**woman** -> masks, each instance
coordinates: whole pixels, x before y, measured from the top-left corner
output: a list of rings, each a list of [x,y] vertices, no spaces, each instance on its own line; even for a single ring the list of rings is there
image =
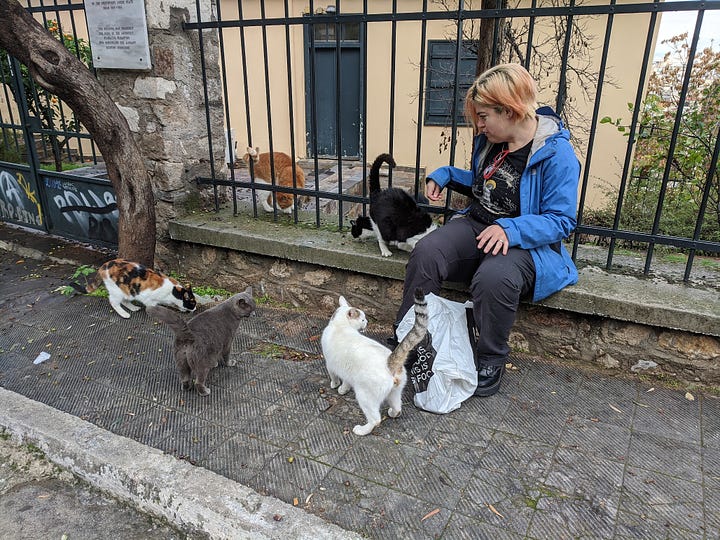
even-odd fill
[[[577,281],[577,269],[561,242],[572,233],[576,223],[577,192],[580,167],[560,118],[548,106],[536,110],[536,85],[529,73],[520,64],[503,64],[489,69],[477,78],[466,94],[465,112],[474,129],[471,171],[449,166],[438,168],[426,178],[426,196],[433,201],[440,201],[442,188],[448,187],[471,197],[472,203],[463,213],[421,240],[412,251],[406,270],[403,299],[396,320],[400,321],[413,304],[413,291],[420,286],[425,292],[439,293],[443,281],[469,282],[478,337],[476,352],[478,386],[475,395],[488,396],[495,394],[500,387],[509,353],[508,341],[520,299],[531,294],[533,301],[538,301]]]

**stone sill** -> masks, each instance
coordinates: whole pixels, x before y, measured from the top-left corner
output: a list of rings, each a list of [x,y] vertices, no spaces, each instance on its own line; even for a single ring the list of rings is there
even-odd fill
[[[267,215],[262,215],[257,219],[222,210],[218,213],[192,214],[169,222],[169,233],[172,240],[193,243],[312,264],[403,281],[407,253],[393,249],[393,257],[381,257],[376,241],[360,242],[354,240],[349,233],[293,224],[292,217],[280,214],[276,222],[269,221]],[[662,279],[648,279],[606,272],[598,266],[587,265],[583,255],[588,248],[582,247],[578,255],[578,265],[581,269],[579,282],[538,303],[544,307],[699,334],[720,337],[720,294],[712,288],[698,288],[680,284],[674,284]]]

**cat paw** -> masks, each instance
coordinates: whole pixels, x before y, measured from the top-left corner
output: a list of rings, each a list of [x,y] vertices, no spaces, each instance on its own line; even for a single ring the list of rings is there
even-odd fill
[[[185,390],[190,390],[192,386],[192,385],[191,381],[181,381],[182,388]]]
[[[204,385],[200,384],[196,384],[196,386],[198,393],[202,396],[208,396],[211,392],[209,388]]]
[[[401,409],[397,409],[397,410],[391,407],[391,408],[388,409],[388,416],[392,418],[395,418],[401,415]]]
[[[343,395],[347,393],[351,388],[350,386],[344,383],[338,388],[338,393],[341,395]]]
[[[140,306],[130,303],[124,303],[123,306],[124,308],[133,312],[140,310],[141,308]]]
[[[368,424],[362,425],[358,425],[354,426],[353,431],[356,435],[363,436],[368,434],[372,431],[375,426],[373,424],[369,423]]]
[[[387,250],[381,250],[381,255],[384,257],[388,257],[392,256],[392,252],[390,250],[386,249]]]
[[[337,388],[340,384],[340,381],[338,380],[332,380],[331,378],[330,387],[333,389]]]
[[[129,313],[118,304],[115,304],[111,303],[111,307],[116,311],[117,314],[126,319],[130,317],[130,313]]]

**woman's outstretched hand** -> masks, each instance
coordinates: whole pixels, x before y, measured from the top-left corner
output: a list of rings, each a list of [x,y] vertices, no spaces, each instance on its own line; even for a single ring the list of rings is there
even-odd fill
[[[431,179],[428,179],[426,185],[425,191],[427,198],[433,201],[438,201],[441,197],[441,189],[435,181]]]

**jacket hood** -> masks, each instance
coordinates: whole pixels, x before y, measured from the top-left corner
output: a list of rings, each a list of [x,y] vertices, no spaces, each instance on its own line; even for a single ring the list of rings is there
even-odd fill
[[[530,155],[535,154],[538,150],[544,146],[548,139],[555,137],[565,139],[569,141],[570,137],[569,131],[565,129],[561,118],[549,107],[541,107],[536,111],[538,119],[538,124]]]

